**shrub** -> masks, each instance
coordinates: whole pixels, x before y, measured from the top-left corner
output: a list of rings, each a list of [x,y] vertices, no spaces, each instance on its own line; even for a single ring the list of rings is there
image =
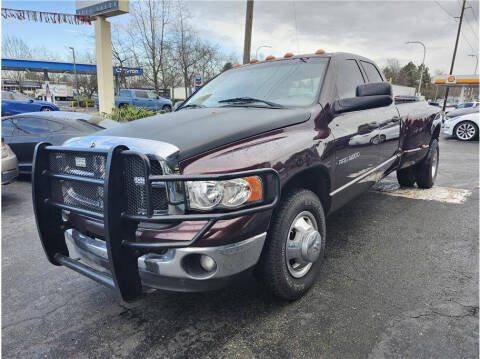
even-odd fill
[[[113,108],[112,113],[106,116],[113,120],[121,122],[127,122],[155,115],[155,114],[164,113],[164,111],[155,111],[145,108],[140,107],[136,107],[128,105],[129,106],[123,106],[120,108],[116,108],[118,107]]]

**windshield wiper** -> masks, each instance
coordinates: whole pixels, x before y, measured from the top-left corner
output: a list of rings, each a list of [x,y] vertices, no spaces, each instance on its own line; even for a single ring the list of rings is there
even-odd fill
[[[272,107],[278,107],[283,108],[284,106],[280,104],[272,102],[266,100],[258,99],[250,97],[238,97],[234,98],[227,99],[221,100],[219,100],[218,103],[222,103],[243,104],[248,104],[258,102],[260,103],[264,103]]]
[[[180,109],[190,108],[204,108],[207,106],[196,104],[190,104],[185,106],[184,106],[179,109],[182,110]]]

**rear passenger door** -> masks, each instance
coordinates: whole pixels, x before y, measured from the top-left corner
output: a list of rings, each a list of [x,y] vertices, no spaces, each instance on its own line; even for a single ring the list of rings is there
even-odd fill
[[[370,186],[376,181],[369,177],[362,179],[362,175],[378,166],[385,159],[378,150],[378,144],[376,139],[379,133],[379,124],[384,120],[383,109],[371,109],[347,112],[336,115],[329,125],[334,137],[336,158],[335,173],[335,181],[332,193],[335,207],[339,207]],[[356,87],[369,81],[363,73],[357,60],[353,59],[340,59],[336,64],[337,80],[336,78],[337,99],[356,97]]]
[[[400,127],[401,121],[396,106],[392,102],[392,105],[375,109],[379,118],[377,136],[375,140],[377,144],[376,150],[384,161],[390,158],[395,154],[399,147]],[[368,82],[381,82],[385,81],[380,71],[376,66],[376,65],[367,61],[360,60],[360,63],[366,75]]]
[[[138,107],[142,107],[147,108],[148,106],[148,95],[146,91],[135,91],[135,98],[133,99],[134,105]]]

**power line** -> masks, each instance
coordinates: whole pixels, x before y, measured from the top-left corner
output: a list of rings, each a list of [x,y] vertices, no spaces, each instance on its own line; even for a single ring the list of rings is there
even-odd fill
[[[465,21],[465,22],[468,26],[470,30],[471,30],[473,34],[477,39],[478,42],[478,36],[477,32],[476,32],[468,21]],[[466,19],[466,14],[465,17]]]
[[[472,51],[477,52],[478,52],[478,51],[474,49],[474,48],[468,40],[466,36],[463,31],[462,29],[461,34],[463,37],[465,41],[469,46]]]
[[[451,19],[455,19],[455,16],[453,15],[441,5],[438,1],[434,0],[435,3],[448,15]]]
[[[469,9],[471,10],[472,14],[472,16],[474,20],[477,24],[478,25],[479,23],[478,18],[477,20],[476,15],[473,8],[473,2],[470,2]]]

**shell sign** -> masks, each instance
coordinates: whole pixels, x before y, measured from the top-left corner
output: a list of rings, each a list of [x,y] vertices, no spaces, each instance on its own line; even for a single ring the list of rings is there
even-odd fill
[[[474,85],[478,86],[480,83],[478,73],[473,75],[443,75],[437,76],[432,79],[432,83],[436,85],[457,86],[470,86]]]

